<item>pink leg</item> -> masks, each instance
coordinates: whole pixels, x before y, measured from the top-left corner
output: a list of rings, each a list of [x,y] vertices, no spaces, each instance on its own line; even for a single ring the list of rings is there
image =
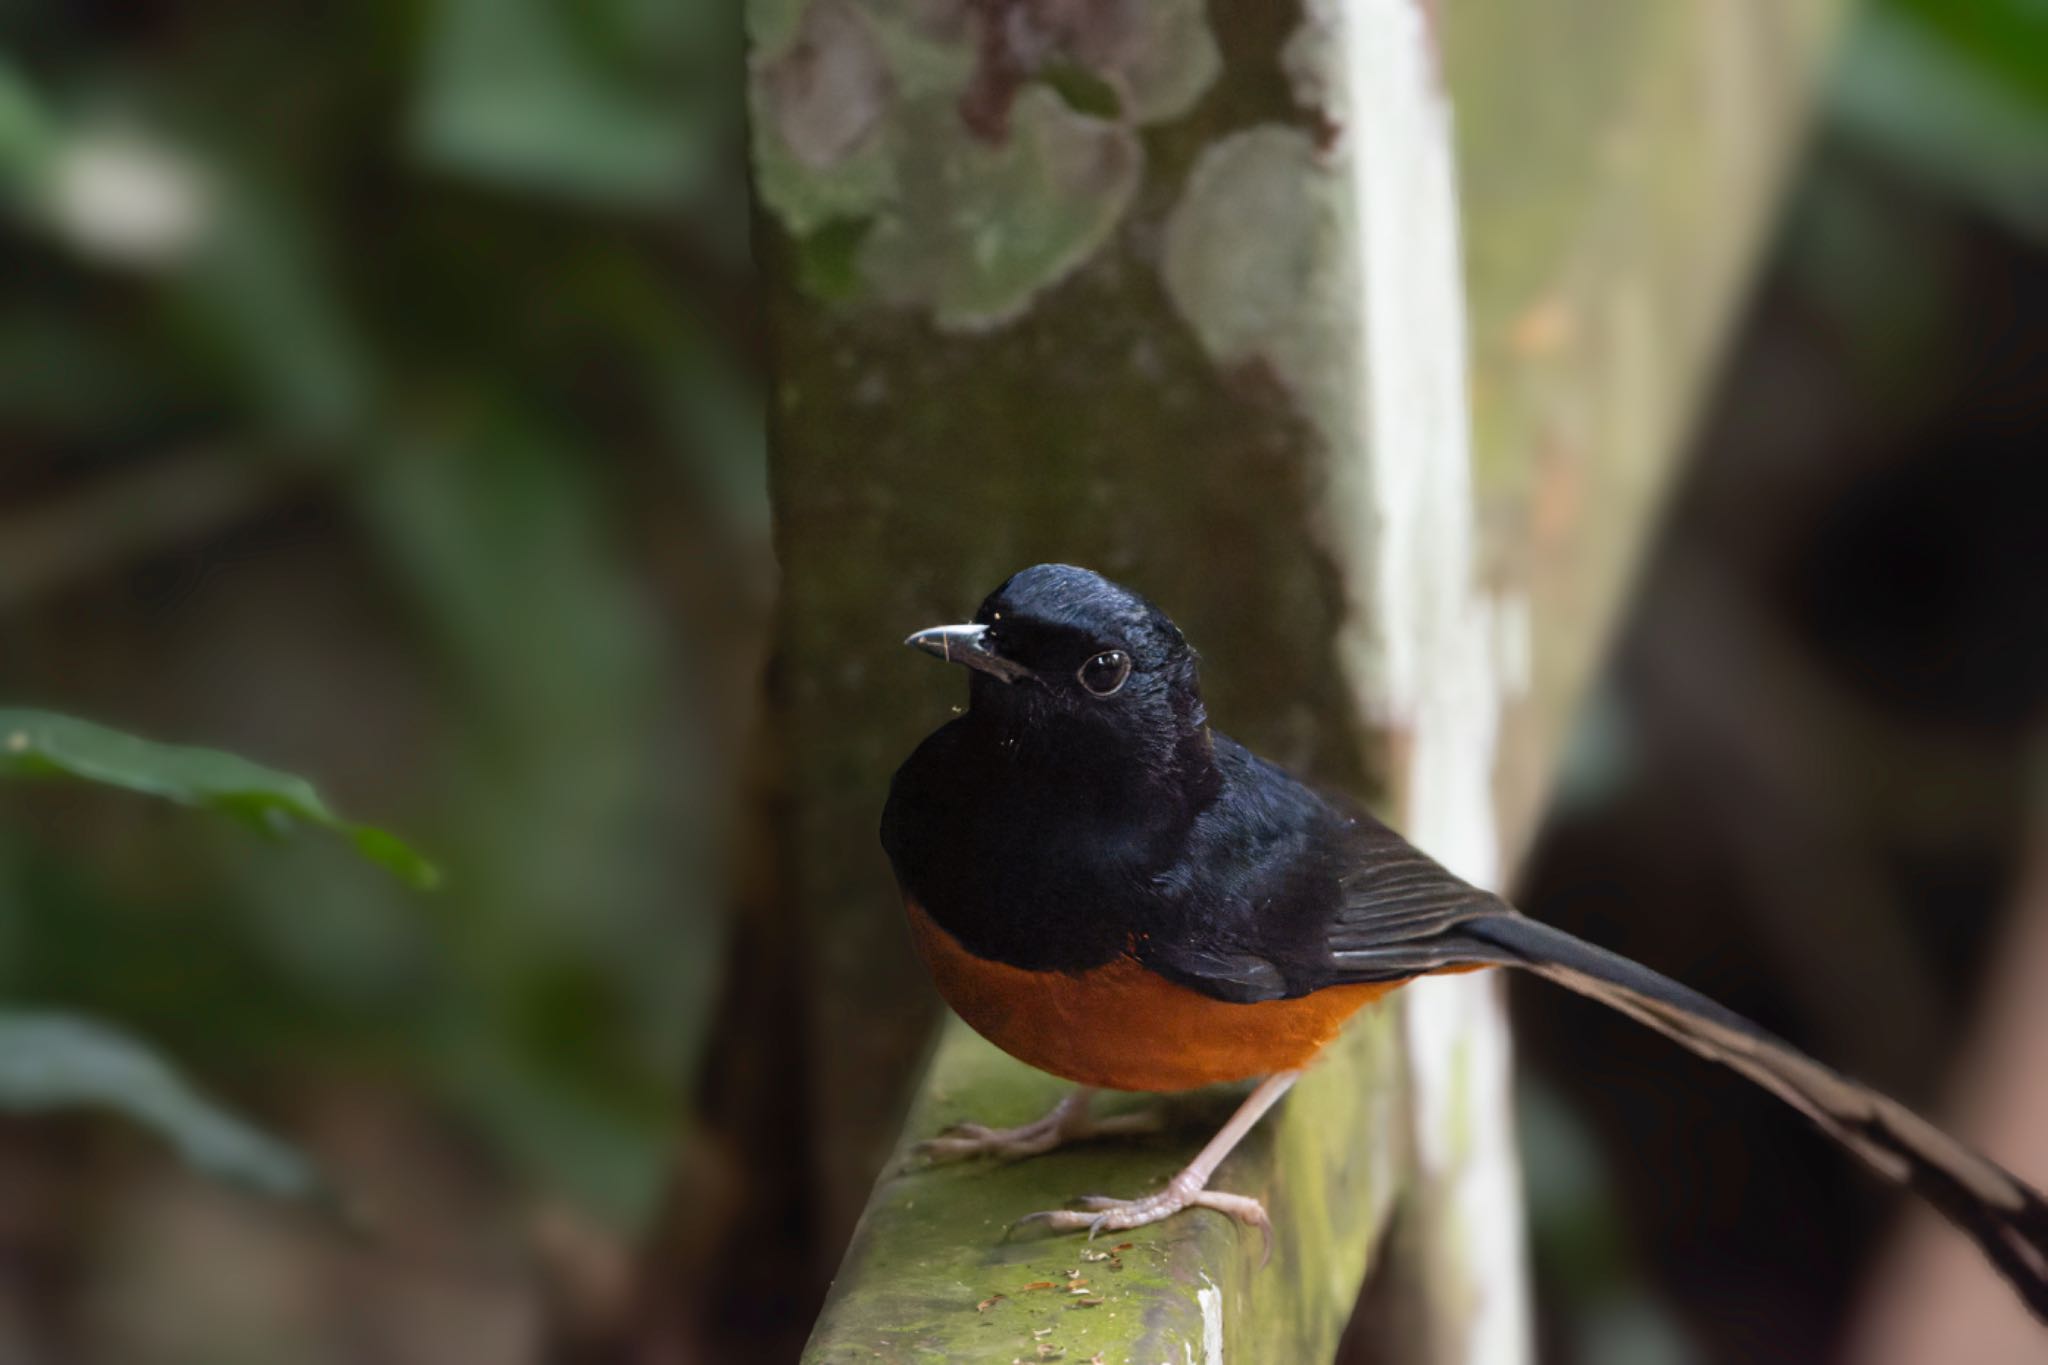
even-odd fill
[[[1037,1212],[1019,1220],[1015,1227],[1036,1223],[1058,1231],[1087,1230],[1091,1238],[1100,1232],[1124,1230],[1156,1222],[1189,1207],[1206,1207],[1221,1211],[1266,1233],[1270,1252],[1270,1227],[1264,1206],[1255,1198],[1207,1190],[1206,1186],[1215,1169],[1298,1078],[1299,1072],[1282,1072],[1268,1078],[1258,1086],[1201,1152],[1161,1190],[1135,1199],[1123,1200],[1091,1195],[1074,1201],[1078,1208]]]
[[[974,1123],[961,1123],[913,1147],[911,1156],[935,1163],[985,1156],[1016,1158],[1038,1155],[1071,1142],[1111,1135],[1156,1131],[1160,1124],[1157,1112],[1143,1111],[1097,1119],[1089,1115],[1089,1104],[1096,1090],[1081,1086],[1064,1097],[1042,1118],[1015,1128],[993,1129]]]

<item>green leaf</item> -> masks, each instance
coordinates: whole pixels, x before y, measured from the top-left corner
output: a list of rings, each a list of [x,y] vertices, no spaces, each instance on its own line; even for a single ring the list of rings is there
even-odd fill
[[[435,9],[411,140],[425,161],[472,177],[612,207],[673,205],[701,189],[714,165],[713,87],[692,72],[659,69],[675,38],[641,24],[615,0],[600,6],[556,0],[441,0]],[[606,27],[625,28],[622,38],[642,40],[623,53],[600,39]],[[634,55],[644,56],[652,70],[635,68]]]
[[[337,817],[308,781],[220,751],[155,743],[79,719],[46,712],[0,708],[0,776],[73,778],[106,784],[228,814],[266,832],[283,833],[294,819],[329,829],[349,840],[362,856],[423,890],[438,883],[438,871],[424,857],[387,831]]]
[[[346,444],[372,421],[388,380],[355,300],[348,296],[336,249],[318,212],[309,208],[310,190],[253,156],[239,163],[215,154],[215,191],[218,220],[190,267],[178,275],[169,296],[178,337],[209,376],[281,437],[281,450],[324,449]]]
[[[328,1203],[331,1193],[311,1162],[297,1150],[264,1133],[209,1100],[144,1045],[107,1026],[85,1019],[57,1013],[0,1011],[0,1111],[33,1115],[81,1107],[113,1111],[157,1133],[171,1144],[191,1167],[213,1177],[272,1197]]]
[[[1984,52],[1961,39],[1979,32],[1978,26],[1938,26],[1922,0],[1896,0],[1867,10],[1844,41],[1829,94],[1834,124],[1865,140],[1946,193],[1979,205],[2014,231],[2040,241],[2048,237],[2048,66],[2033,84],[1986,59]],[[2018,23],[2009,6],[1998,4],[1984,10]],[[2037,20],[2036,33],[2048,38],[2048,20]]]
[[[35,93],[15,68],[0,57],[0,202],[25,199],[38,192],[55,151],[56,137],[47,112]]]
[[[2048,112],[2048,10],[2035,0],[1887,0],[1876,8],[1880,14],[1896,14],[1916,23],[1986,80],[1996,82],[2044,112]]]

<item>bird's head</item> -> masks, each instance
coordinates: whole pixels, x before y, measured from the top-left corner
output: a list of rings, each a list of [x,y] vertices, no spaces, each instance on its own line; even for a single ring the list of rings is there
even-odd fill
[[[1043,751],[1050,746],[1100,744],[1149,767],[1178,766],[1190,741],[1206,745],[1206,715],[1201,698],[1195,653],[1172,621],[1145,598],[1084,568],[1043,563],[1015,573],[986,598],[970,623],[932,628],[912,634],[905,643],[972,670],[969,707],[979,720],[994,723],[1021,752]]]

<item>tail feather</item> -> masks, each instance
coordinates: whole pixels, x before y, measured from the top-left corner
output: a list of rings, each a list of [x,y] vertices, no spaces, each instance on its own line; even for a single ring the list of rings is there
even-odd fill
[[[1830,1069],[1707,998],[1636,963],[1533,920],[1506,913],[1469,920],[1457,926],[1458,935],[1477,944],[1484,959],[1524,968],[1631,1016],[1703,1056],[1728,1066],[1786,1101],[1884,1177],[1915,1190],[1972,1238],[2038,1317],[2048,1323],[2048,1200],[2014,1175],[1893,1100]]]

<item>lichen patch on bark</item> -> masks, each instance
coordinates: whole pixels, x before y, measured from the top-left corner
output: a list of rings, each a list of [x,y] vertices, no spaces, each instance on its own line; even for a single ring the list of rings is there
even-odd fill
[[[1186,114],[1218,76],[1222,64],[1200,0],[753,0],[750,15],[757,50],[751,76],[756,182],[761,198],[836,302],[870,301],[924,309],[942,328],[983,331],[1016,317],[1039,292],[1067,277],[1100,250],[1122,220],[1144,175],[1145,159],[1138,129]]]

